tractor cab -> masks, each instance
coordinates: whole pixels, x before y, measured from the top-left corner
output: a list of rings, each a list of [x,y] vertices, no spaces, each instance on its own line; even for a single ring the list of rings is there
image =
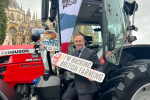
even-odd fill
[[[130,2],[122,0],[114,0],[116,1],[108,0],[56,0],[51,0],[50,17],[48,17],[49,7],[49,0],[43,0],[42,3],[42,20],[44,23],[46,19],[49,18],[51,22],[55,21],[56,22],[55,29],[60,36],[61,51],[66,53],[67,49],[68,49],[68,45],[63,46],[65,45],[62,43],[68,43],[72,46],[74,47],[73,42],[74,34],[77,33],[81,33],[85,35],[86,42],[86,46],[97,51],[97,52],[99,59],[104,59],[105,62],[111,63],[117,65],[119,64],[121,54],[123,45],[124,45],[126,37],[130,37],[130,43],[131,43],[136,40],[134,36],[132,36],[131,31],[133,30],[137,30],[137,29],[132,22],[131,24],[130,17],[132,15],[134,15],[135,11],[137,11],[138,6],[136,2]],[[133,21],[134,23],[134,18],[133,17]]]

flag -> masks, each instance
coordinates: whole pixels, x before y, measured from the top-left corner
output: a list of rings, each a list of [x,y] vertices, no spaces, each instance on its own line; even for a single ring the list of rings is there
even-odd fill
[[[59,12],[60,22],[61,38],[61,44],[62,52],[66,53],[68,48],[71,37],[74,29],[77,18],[79,11],[82,1],[83,0],[59,0]]]

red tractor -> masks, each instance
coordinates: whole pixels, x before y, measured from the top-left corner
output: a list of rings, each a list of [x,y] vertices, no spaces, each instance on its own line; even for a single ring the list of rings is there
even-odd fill
[[[69,44],[66,37],[69,37],[69,42],[72,35],[73,38],[74,34],[69,33],[84,33],[86,41],[86,46],[96,51],[99,59],[105,68],[104,72],[106,76],[102,84],[100,84],[102,88],[98,92],[94,97],[95,100],[149,100],[150,90],[150,55],[149,51],[150,47],[149,45],[131,45],[133,41],[135,41],[136,37],[132,35],[132,31],[137,29],[131,21],[131,14],[134,17],[135,11],[137,11],[138,6],[136,2],[128,2],[124,0],[42,0],[42,22],[44,22],[49,18],[51,22],[56,21],[54,25],[56,33],[61,34],[62,51],[67,51],[67,47],[69,55],[74,51],[74,46],[71,42],[69,47]],[[73,81],[74,76],[71,72],[59,70],[59,75],[56,76],[52,71],[50,59],[50,54],[48,50],[47,57],[47,63],[44,63],[44,66],[48,66],[48,70],[44,70],[42,61],[40,61],[42,53],[39,55],[38,49],[40,48],[37,42],[40,38],[39,34],[32,34],[32,40],[36,43],[35,54],[30,54],[25,50],[7,52],[0,53],[1,58],[7,60],[2,60],[4,67],[2,67],[1,77],[5,80],[0,80],[0,100],[16,100],[20,99],[24,100],[28,99],[35,100],[60,100],[61,95],[65,90],[70,82]],[[6,56],[9,54],[13,54],[18,53],[19,52],[27,52],[29,55],[25,58],[24,54],[20,54],[19,57],[24,57],[24,61],[13,58],[13,56]],[[6,62],[10,62],[13,60],[17,61],[16,68],[11,68],[11,73],[8,74],[8,76],[15,71],[14,76],[13,75],[7,80],[7,74],[9,70],[14,64],[3,63]],[[38,77],[38,81],[36,85],[37,86],[33,85],[32,80]],[[51,1],[50,18],[48,17],[49,7],[49,1]],[[15,79],[19,74],[17,73],[21,73],[23,77],[22,79]],[[78,15],[73,13],[79,8]],[[25,71],[26,69],[28,72],[24,75]],[[29,78],[28,80],[24,81],[25,78]],[[8,46],[6,52],[8,49],[12,46]],[[19,47],[14,49],[20,49],[21,45]],[[18,69],[23,72],[17,72]],[[42,24],[46,26],[45,29],[49,28],[44,24]],[[80,6],[76,5],[80,2]],[[2,54],[6,54],[5,56],[1,56]],[[32,68],[32,66],[34,71],[30,71]],[[34,59],[39,60],[39,61],[34,61]],[[23,47],[22,47],[22,49],[28,49]],[[17,97],[16,91],[19,95]],[[16,92],[12,89],[15,88]],[[125,47],[127,44],[131,44]],[[5,82],[7,82],[11,85],[9,85]],[[68,30],[73,30],[69,32]],[[87,33],[92,33],[90,35]],[[37,71],[37,74],[34,73]],[[17,80],[22,80],[22,82],[20,81]],[[134,18],[132,21],[134,22]],[[10,91],[8,91],[8,87]],[[8,66],[4,65],[7,64]],[[12,86],[13,88],[9,87]]]
[[[33,92],[33,80],[38,77],[43,75],[45,69],[44,66],[43,61],[41,56],[37,58],[33,58],[31,57],[31,53],[34,53],[34,49],[32,45],[11,45],[7,46],[0,46],[0,77],[1,81],[0,84],[1,86],[2,80],[8,83],[11,87],[15,89],[18,94],[20,98],[25,98],[29,97],[29,94],[33,94],[30,92]],[[4,87],[0,86],[1,88],[0,91],[2,92],[7,90],[4,89],[9,89],[8,87]]]

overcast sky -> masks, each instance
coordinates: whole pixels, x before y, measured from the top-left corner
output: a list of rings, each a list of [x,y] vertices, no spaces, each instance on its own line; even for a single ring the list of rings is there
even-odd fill
[[[136,28],[137,26],[139,30],[137,31],[139,32],[134,32],[133,35],[136,36],[137,36],[137,40],[134,42],[132,43],[135,44],[150,44],[150,0],[136,0],[136,2],[137,2],[139,6],[138,10],[135,15],[135,21],[134,21]],[[41,17],[41,0],[16,0],[20,7],[22,3],[23,11],[24,9],[26,13],[29,7],[30,4],[30,8],[31,14],[32,16],[34,11],[39,13],[37,13],[39,20]]]

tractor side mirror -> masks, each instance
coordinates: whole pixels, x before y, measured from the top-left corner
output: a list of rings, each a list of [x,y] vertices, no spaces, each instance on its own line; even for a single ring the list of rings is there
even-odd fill
[[[109,36],[109,40],[108,43],[109,41],[108,45],[109,43],[108,50],[110,51],[114,50],[115,46],[115,34],[111,34],[110,32]]]
[[[40,38],[40,34],[36,33],[32,33],[31,36],[31,38],[33,42],[37,42]]]
[[[32,41],[36,43],[34,44],[35,54],[31,54],[32,59],[33,58],[37,58],[40,57],[40,53],[38,53],[40,47],[40,43],[38,42],[37,42],[40,38],[40,34],[36,33],[32,33],[31,36]]]

